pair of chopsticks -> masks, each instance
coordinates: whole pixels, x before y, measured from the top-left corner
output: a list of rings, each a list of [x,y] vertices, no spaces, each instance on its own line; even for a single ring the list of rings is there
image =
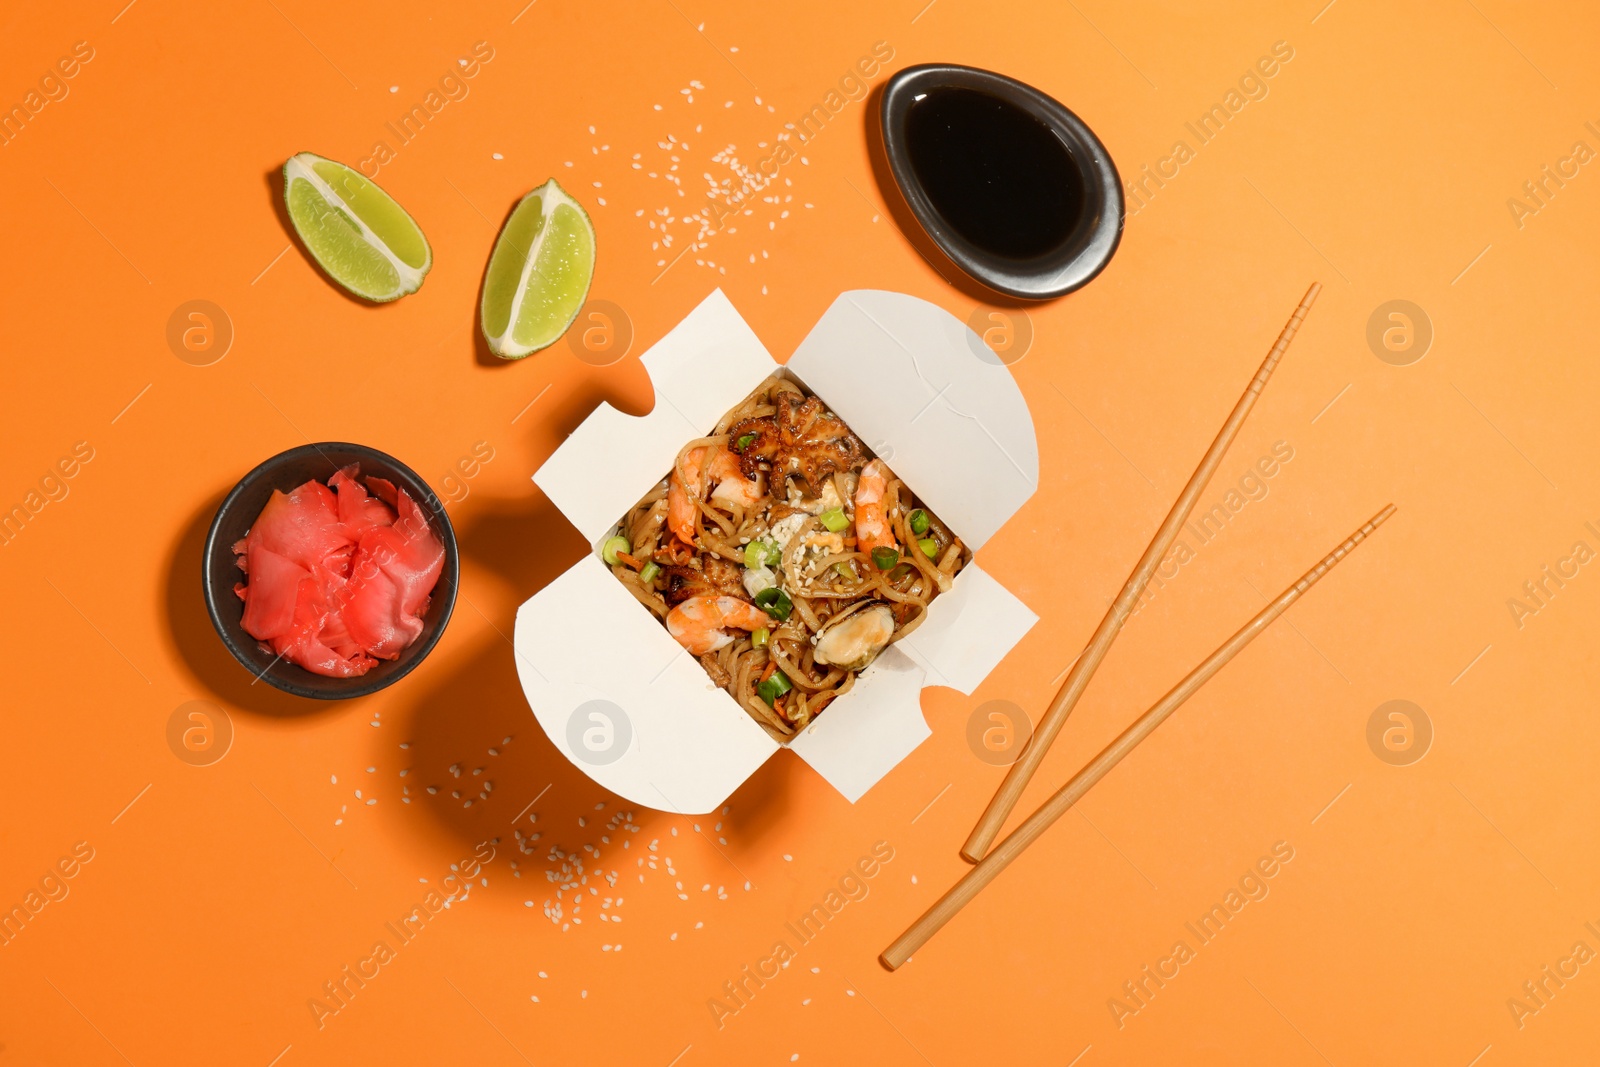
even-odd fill
[[[881,964],[892,971],[904,963],[1005,868],[1195,692],[1322,577],[1396,511],[1388,504],[1259,612],[1088,763],[993,850],[989,848],[1126,621],[1158,565],[1162,561],[1294,337],[1321,288],[1313,282],[1202,459],[1044,715],[1040,723],[960,851],[963,858],[976,865],[879,956]]]

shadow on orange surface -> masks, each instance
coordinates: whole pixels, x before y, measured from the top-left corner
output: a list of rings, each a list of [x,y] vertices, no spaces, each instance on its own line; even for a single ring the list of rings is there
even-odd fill
[[[667,833],[667,821],[677,819],[615,795],[591,779],[557,749],[534,718],[523,697],[509,643],[493,632],[476,639],[472,649],[419,695],[402,727],[410,748],[405,753],[412,804],[425,808],[446,840],[469,847],[486,840],[505,842],[522,867],[560,864],[552,849],[587,865],[598,851],[609,870],[637,857],[618,853],[622,840],[632,840],[634,848]],[[738,809],[743,848],[716,846],[736,867],[743,851],[759,854],[763,829],[782,824],[794,774],[805,772],[794,757],[782,756],[768,762],[729,799]],[[630,835],[609,824],[619,812],[627,812],[641,831]]]
[[[567,522],[553,503],[529,483],[530,494],[522,498],[498,497],[482,500],[471,516],[456,526],[457,540],[464,562],[468,561],[498,576],[510,586],[519,602],[537,593],[590,550],[577,529]],[[513,616],[491,621],[509,639]],[[469,615],[478,613],[470,601],[467,607]],[[503,645],[507,659],[512,655],[510,645]]]
[[[537,593],[590,550],[580,533],[530,480],[525,494],[514,497],[476,497],[473,509],[454,524],[462,556],[507,581],[520,601]],[[644,415],[633,395],[589,380],[567,395],[537,407],[540,439],[564,440],[604,401],[628,415]],[[511,619],[494,622],[509,636]],[[548,458],[548,453],[537,460],[536,465]],[[640,487],[641,495],[650,487]]]

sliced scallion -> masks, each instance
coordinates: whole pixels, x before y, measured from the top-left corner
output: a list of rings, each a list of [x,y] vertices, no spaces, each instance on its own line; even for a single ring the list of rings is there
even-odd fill
[[[871,557],[874,564],[879,570],[888,570],[896,564],[901,556],[897,548],[885,546],[880,546],[872,550]]]
[[[639,573],[640,580],[649,585],[660,572],[661,568],[653,561],[649,561],[644,565]]]
[[[602,558],[607,565],[618,565],[617,552],[626,553],[630,552],[632,546],[628,538],[619,535],[611,537],[602,545],[601,552]]]
[[[735,443],[735,451],[740,453],[744,452],[755,439],[758,434],[751,432],[740,436]]]
[[[744,555],[744,563],[746,567],[752,569],[776,564],[781,561],[781,553],[773,542],[764,540],[755,540],[745,546]]]
[[[849,520],[845,515],[842,508],[834,508],[823,512],[819,516],[819,520],[826,529],[834,533],[839,533],[845,530],[850,524]]]
[[[923,538],[918,541],[918,545],[926,556],[930,559],[936,559],[939,551],[937,543],[933,538]]]
[[[908,524],[912,532],[920,536],[928,531],[930,523],[928,515],[925,510],[919,508],[912,511],[908,517]]]
[[[762,590],[754,596],[755,604],[777,621],[782,622],[788,618],[793,609],[793,603],[789,596],[782,590],[774,586]]]
[[[757,695],[771,706],[776,704],[777,699],[792,689],[792,683],[782,671],[775,671],[772,675],[757,685],[756,689]]]
[[[758,649],[766,647],[770,638],[770,629],[765,627],[760,627],[753,631],[751,635],[752,641],[752,647]]]

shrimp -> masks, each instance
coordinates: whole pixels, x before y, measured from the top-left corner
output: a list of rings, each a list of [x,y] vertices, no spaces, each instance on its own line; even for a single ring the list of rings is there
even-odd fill
[[[769,625],[772,620],[766,613],[749,602],[730,596],[692,596],[671,610],[664,620],[670,634],[691,654],[698,656],[717,651],[733,641],[733,636],[725,631],[728,627],[750,631]]]
[[[887,517],[885,497],[888,469],[880,459],[873,459],[861,470],[854,498],[856,536],[858,549],[869,554],[877,547],[898,547]]]
[[[689,450],[674,468],[669,483],[667,499],[667,524],[672,533],[687,544],[693,544],[698,523],[697,500],[702,498],[701,474],[707,446],[700,446]],[[711,498],[750,508],[764,497],[758,484],[743,477],[737,458],[724,446],[711,457],[708,473],[713,485]]]
[[[711,495],[712,499],[726,501],[748,508],[761,501],[765,495],[756,481],[744,477],[737,457],[728,449],[723,447],[713,456],[709,473],[715,484]]]

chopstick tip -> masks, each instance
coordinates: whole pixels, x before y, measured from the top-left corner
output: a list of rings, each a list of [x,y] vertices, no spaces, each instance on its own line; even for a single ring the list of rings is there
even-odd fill
[[[1308,306],[1314,302],[1321,290],[1322,286],[1319,281],[1313,281],[1309,287],[1302,301],[1302,306]]]

